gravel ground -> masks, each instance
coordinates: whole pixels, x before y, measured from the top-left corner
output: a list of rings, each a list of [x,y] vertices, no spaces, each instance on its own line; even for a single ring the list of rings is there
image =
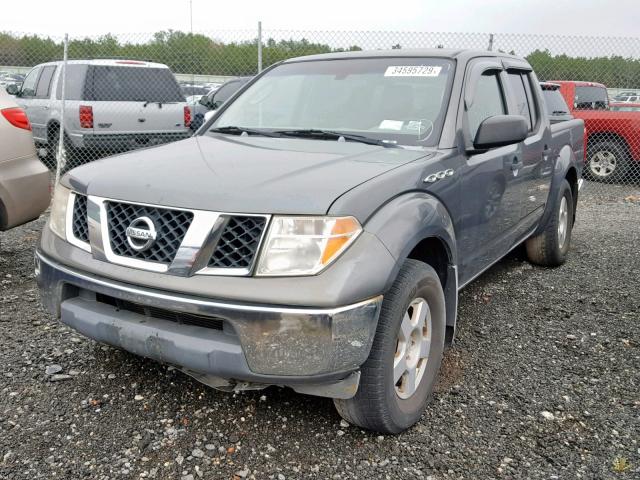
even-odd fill
[[[479,479],[492,478],[562,479],[569,478],[640,478],[640,296],[638,289],[640,230],[640,190],[636,187],[612,187],[597,195],[586,190],[580,202],[571,258],[564,267],[550,270],[529,266],[520,251],[514,252],[462,292],[459,313],[459,332],[455,346],[447,351],[443,372],[434,399],[418,425],[402,435],[382,437],[345,424],[335,412],[330,400],[299,395],[289,390],[276,388],[234,395],[216,392],[172,369],[90,341],[54,321],[41,309],[32,272],[32,255],[43,218],[0,236],[0,479],[155,478],[160,479],[241,478]]]

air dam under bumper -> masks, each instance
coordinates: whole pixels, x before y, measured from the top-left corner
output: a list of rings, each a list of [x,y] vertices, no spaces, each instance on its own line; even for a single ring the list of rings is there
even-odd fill
[[[339,382],[358,369],[368,356],[376,329],[382,296],[351,305],[332,309],[296,308],[234,304],[139,287],[79,272],[62,265],[36,252],[36,271],[44,306],[63,322],[88,337],[164,363],[173,364],[186,371],[218,378],[269,385],[288,385],[302,391],[297,385]],[[223,330],[179,323],[117,308],[98,299],[97,294],[143,306],[207,317],[224,325]]]

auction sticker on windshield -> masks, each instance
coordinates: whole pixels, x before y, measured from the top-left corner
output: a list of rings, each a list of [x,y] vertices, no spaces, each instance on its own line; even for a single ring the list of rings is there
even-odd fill
[[[384,76],[386,77],[390,76],[409,77],[434,77],[439,75],[442,68],[441,66],[414,65],[412,66],[389,66],[386,70]]]

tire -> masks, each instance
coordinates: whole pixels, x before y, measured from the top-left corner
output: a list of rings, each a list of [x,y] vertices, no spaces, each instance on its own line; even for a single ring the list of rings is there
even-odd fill
[[[56,123],[48,127],[48,135],[47,154],[43,161],[43,162],[51,171],[55,172],[57,168],[57,157],[60,141],[60,128]],[[80,158],[78,150],[74,148],[68,136],[65,134],[64,139],[64,143],[66,155],[66,163],[61,174],[63,174],[75,167],[79,165]]]
[[[553,211],[548,219],[543,232],[536,236],[529,238],[526,242],[526,250],[529,261],[537,265],[553,267],[561,265],[565,263],[569,251],[573,224],[574,212],[574,205],[572,193],[569,183],[564,179],[557,193],[553,206]],[[565,226],[561,228],[561,223]]]
[[[47,127],[47,145],[44,147],[47,151],[46,155],[41,159],[45,165],[50,171],[55,172],[57,167],[57,154],[59,142],[59,127],[56,123]]]
[[[432,267],[420,261],[408,259],[403,265],[393,285],[384,299],[373,344],[368,358],[361,368],[360,384],[355,397],[346,400],[334,399],[334,403],[339,414],[347,421],[360,427],[382,433],[399,433],[414,425],[420,418],[431,395],[439,370],[444,350],[446,322],[444,293],[438,275]],[[409,364],[417,364],[415,387],[411,388],[408,371],[400,377],[398,384],[394,384],[394,363],[399,362],[401,358],[410,359]],[[415,320],[422,316],[417,312],[425,312],[425,328],[419,329],[420,320],[410,335],[402,335],[400,326],[407,325],[404,315]],[[429,346],[425,361],[420,360],[419,347],[421,337]],[[417,339],[418,343],[412,344],[410,339]],[[396,349],[402,352],[399,356]]]
[[[587,164],[585,169],[585,173],[588,179],[601,182],[618,182],[624,180],[629,168],[629,156],[625,145],[617,141],[600,141],[588,146],[587,153]]]

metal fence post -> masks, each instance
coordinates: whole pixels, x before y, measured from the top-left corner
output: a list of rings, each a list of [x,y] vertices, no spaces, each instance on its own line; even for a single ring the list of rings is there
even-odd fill
[[[493,50],[494,39],[494,35],[492,32],[489,36],[488,52]]]
[[[260,20],[258,23],[258,36],[257,40],[258,60],[258,72],[259,74],[262,70],[262,25]]]
[[[56,172],[55,183],[59,183],[60,176],[66,164],[66,153],[64,144],[65,130],[65,116],[66,83],[67,66],[68,56],[68,34],[65,34],[63,48],[63,60],[61,76],[62,80],[61,97],[61,103],[60,122],[58,147],[55,155],[56,159]]]

